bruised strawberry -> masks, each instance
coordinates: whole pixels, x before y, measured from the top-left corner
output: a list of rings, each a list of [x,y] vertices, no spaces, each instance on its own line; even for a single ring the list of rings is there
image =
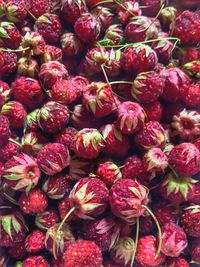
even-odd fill
[[[187,234],[187,235],[195,237],[200,237],[200,233],[199,229],[200,227],[199,223],[200,217],[200,206],[198,205],[191,205],[191,206],[184,208],[181,215],[181,223],[184,230]]]
[[[0,79],[4,78],[11,75],[12,74],[16,71],[17,67],[17,55],[14,53],[10,52],[6,52],[0,51]]]
[[[61,37],[61,45],[63,53],[66,56],[75,56],[79,55],[82,51],[82,46],[81,42],[75,34],[73,33],[67,32],[69,33],[64,33]]]
[[[17,73],[19,76],[23,76],[32,78],[36,78],[38,75],[39,71],[39,67],[38,63],[35,59],[31,59],[27,57],[21,57],[18,61],[18,66]]]
[[[136,1],[126,1],[122,3],[124,4],[118,6],[116,10],[116,14],[118,15],[118,18],[121,23],[126,25],[131,17],[137,16],[135,17],[141,16],[142,12],[142,11],[139,6],[139,3]]]
[[[9,125],[9,121],[7,117],[3,115],[0,115],[0,148],[1,148],[6,145],[8,144],[9,140],[9,139],[11,136],[11,132],[9,128],[10,124]]]
[[[34,230],[26,237],[25,242],[25,247],[27,252],[33,254],[40,252],[44,249],[45,245],[45,233],[41,231],[36,229],[37,230]]]
[[[12,49],[17,49],[19,46],[21,41],[21,37],[20,33],[14,23],[9,22],[5,21],[6,22],[2,21],[4,22],[0,22],[0,29],[1,33],[0,38],[0,47],[4,47]]]
[[[27,55],[31,54],[32,55],[40,55],[44,53],[45,49],[45,45],[46,45],[45,41],[41,35],[39,33],[35,32],[31,31],[33,32],[27,32],[23,38],[21,44],[22,48],[27,49],[25,50]]]
[[[35,218],[35,225],[40,229],[45,231],[46,230],[47,230],[54,225],[59,222],[59,218],[58,213],[54,210],[48,210],[42,213],[37,214]]]
[[[0,80],[0,107],[4,105],[10,98],[11,89],[10,88],[8,84],[3,81]]]
[[[144,110],[146,114],[146,122],[151,121],[156,121],[160,122],[163,116],[163,107],[160,102],[161,101],[156,101],[149,103],[145,104],[141,104],[141,105]]]

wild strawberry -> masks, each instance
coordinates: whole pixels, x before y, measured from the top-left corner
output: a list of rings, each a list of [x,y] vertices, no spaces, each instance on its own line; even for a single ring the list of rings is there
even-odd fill
[[[58,16],[54,14],[50,14],[46,13],[47,14],[44,14],[37,19],[34,26],[35,31],[42,35],[46,42],[50,44],[57,44],[61,35],[62,29],[62,27]]]
[[[191,62],[186,63],[183,67],[184,71],[191,77],[198,78],[200,78],[200,60],[196,60]]]
[[[44,249],[45,245],[45,233],[41,231],[36,229],[37,230],[34,230],[26,237],[25,242],[25,247],[27,252],[33,254],[40,252]]]
[[[38,119],[37,121],[38,115],[40,110],[38,109],[36,109],[34,110],[28,114],[27,114],[24,124],[24,131],[25,133],[34,132],[38,132],[40,128],[38,124]]]
[[[165,146],[166,142],[166,135],[164,129],[161,124],[156,121],[150,121],[146,123],[145,122],[143,129],[138,132],[135,136],[134,142],[143,150],[147,150],[154,147],[162,148]]]
[[[124,266],[131,266],[132,255],[134,254],[136,248],[135,243],[133,239],[129,237],[121,237],[116,243],[114,247],[112,248],[111,252],[111,256],[114,261],[118,264],[122,264]]]
[[[18,144],[12,141],[8,141],[10,142],[6,144],[6,145],[1,148],[0,155],[0,160],[5,163],[9,160],[14,156],[15,156],[19,153],[21,149],[20,148],[20,144]]]
[[[199,204],[200,202],[200,193],[199,195],[200,189],[200,182],[198,182],[194,184],[193,185],[191,189],[190,193],[188,197],[188,199],[190,203]]]
[[[20,102],[29,110],[35,109],[36,108],[40,106],[44,99],[44,94],[42,89],[38,81],[34,79],[30,78],[23,77],[19,77],[12,83],[11,87],[12,91],[12,95],[14,99],[15,100]]]
[[[1,161],[0,163],[0,185],[1,183],[1,179],[3,174],[4,166],[4,165]]]
[[[5,5],[4,4],[6,18],[10,21],[15,23],[20,22],[22,22],[25,18],[26,20],[27,15],[27,11],[25,7],[25,1],[23,0],[10,0],[6,2]]]
[[[117,13],[118,18],[121,23],[126,25],[131,17],[131,16],[133,17],[134,15],[138,17],[139,16],[141,16],[142,12],[142,11],[139,6],[139,3],[136,1],[127,1],[123,3],[122,6],[118,6],[116,10],[116,15]]]
[[[108,60],[105,65],[106,72],[109,77],[116,77],[120,75],[121,69],[121,63],[120,59],[121,55],[119,57],[118,54],[118,50],[114,50],[112,49],[108,51]],[[115,98],[117,97],[115,96],[114,96]]]
[[[34,59],[30,59],[27,57],[21,57],[18,62],[18,66],[17,73],[19,76],[23,76],[32,78],[36,78],[38,76],[39,70],[39,66],[36,60]]]
[[[138,101],[142,103],[148,103],[156,101],[161,94],[162,94],[164,86],[164,79],[161,77],[162,76],[154,71],[150,71],[150,72],[141,73],[136,76],[133,83],[131,92],[133,97]]]
[[[46,13],[49,13],[50,12],[52,7],[51,4],[54,1],[46,0],[28,0],[26,4],[27,4],[27,7],[30,12],[37,18],[41,16]]]
[[[108,124],[103,126],[102,127],[100,130],[105,141],[105,144],[103,148],[103,152],[107,154],[106,155],[110,156],[119,157],[125,157],[127,154],[130,148],[130,142],[128,138],[124,135],[112,124]]]
[[[83,13],[76,21],[74,26],[74,30],[77,35],[84,43],[91,44],[95,42],[98,38],[100,34],[101,28],[101,27],[99,23],[95,17],[92,14],[88,13]]]
[[[8,253],[10,257],[17,259],[24,259],[27,255],[27,250],[26,252],[24,241],[23,241],[19,243],[17,243],[12,247],[9,248]],[[1,264],[1,260],[0,262]]]
[[[122,67],[125,72],[129,74],[133,74],[132,73],[136,74],[147,71],[150,71],[154,69],[158,60],[155,51],[150,48],[149,46],[145,45],[141,44],[143,45],[138,45],[133,47],[127,48],[126,48],[122,54],[121,63],[122,61]]]
[[[49,61],[51,62],[43,63],[40,70],[39,77],[43,86],[44,86],[45,90],[49,90],[58,80],[63,80],[68,78],[68,72],[64,65],[56,61]]]
[[[56,134],[54,138],[54,142],[63,144],[64,145],[68,147],[69,149],[71,146],[71,144],[74,138],[77,133],[77,130],[76,129],[71,127],[66,127],[68,128],[63,129],[60,133]]]
[[[141,0],[140,3],[143,6],[145,6],[145,9],[143,11],[144,14],[148,16],[152,17],[156,16],[161,8],[161,7],[164,2],[164,0]]]
[[[103,136],[102,136],[98,130],[94,129],[85,128],[77,133],[75,136],[71,146],[72,150],[75,152],[76,156],[87,159],[93,159],[98,157],[101,151],[104,144]]]
[[[87,266],[99,267],[103,263],[102,254],[100,249],[95,243],[91,241],[82,240],[78,240],[71,244],[68,248],[64,254],[64,259],[65,259],[64,263],[64,267],[75,267],[73,266],[80,267],[89,267]]]
[[[190,244],[190,248],[191,256],[192,260],[196,262],[196,263],[200,263],[200,242],[199,238],[194,238],[196,239],[192,239]]]
[[[179,37],[178,38],[181,40],[181,44],[184,45],[190,45],[190,46],[199,44],[200,38],[200,15],[198,12],[194,12],[187,10],[183,12],[178,16],[177,17],[172,28],[173,36]]]
[[[187,260],[183,258],[179,257],[175,258],[171,258],[167,259],[167,262],[165,266],[168,267],[177,267],[175,266],[184,267],[189,267],[189,264]]]
[[[145,104],[141,104],[141,105],[145,112],[146,116],[146,122],[152,121],[156,121],[160,122],[162,118],[163,112],[163,107],[160,102],[161,101],[156,101],[149,103]]]
[[[46,145],[40,150],[40,151],[37,156],[37,161],[40,168],[43,172],[49,175],[53,175],[58,173],[60,172],[69,165],[69,159],[70,161],[69,153],[68,149],[63,145],[58,143],[50,143]]]
[[[66,215],[71,209],[70,201],[69,197],[65,197],[65,198],[59,201],[58,205],[58,209],[60,217],[63,220],[64,219]],[[68,218],[67,217],[66,222],[69,222],[81,220],[74,214],[76,213],[72,212]]]
[[[26,214],[34,215],[38,213],[41,213],[45,211],[48,205],[48,201],[47,197],[43,191],[38,188],[37,188],[30,190],[28,194],[24,193],[22,193],[19,200],[19,204],[22,211]]]
[[[40,110],[38,114],[38,123],[40,127],[44,132],[51,133],[55,133],[60,131],[65,128],[69,120],[69,115],[70,117],[69,111],[67,107],[54,101],[49,101],[51,102],[47,102]]]
[[[200,153],[199,151],[193,144],[189,143],[183,143],[175,146],[171,151],[169,155],[169,163],[176,172],[181,175],[186,176],[191,176],[197,174],[200,170]]]
[[[40,229],[45,231],[46,230],[47,230],[54,225],[59,222],[59,218],[58,214],[56,210],[48,210],[42,213],[37,214],[35,218],[35,225]]]
[[[22,137],[21,142],[21,147],[23,152],[29,154],[33,156],[36,156],[38,152],[42,149],[42,147],[46,144],[47,140],[44,136],[39,133],[35,132],[29,132],[31,133],[27,133]]]
[[[180,64],[186,64],[184,63],[190,62],[196,60],[198,60],[200,56],[200,52],[198,48],[194,47],[188,47],[184,49],[183,49],[180,54],[180,55],[178,54],[180,62],[182,63]]]
[[[138,244],[136,258],[138,263],[139,262],[143,266],[147,265],[148,266],[161,266],[161,265],[165,260],[165,255],[162,253],[159,254],[157,258],[156,256],[157,244],[157,239],[152,235],[146,235],[148,236],[141,237],[139,240]],[[148,258],[147,256],[148,254]]]
[[[6,102],[10,99],[10,96],[11,90],[8,84],[0,80],[0,106],[3,106],[5,103]]]
[[[191,189],[192,191],[193,183],[194,185],[197,181],[189,177],[177,177],[171,172],[166,175],[164,180],[162,184],[161,185],[160,190],[162,197],[166,200],[170,201],[171,203],[175,205],[179,205],[188,201],[189,196]]]
[[[9,119],[10,125],[11,128],[16,129],[21,128],[23,125],[27,114],[25,110],[23,105],[19,102],[15,101],[10,101],[3,105],[1,110],[1,114],[5,116]]]
[[[186,105],[187,106],[192,108],[194,107],[198,107],[200,104],[200,84],[198,83],[192,83],[188,88],[187,92],[183,96],[183,100]]]
[[[30,256],[26,258],[22,263],[22,267],[39,267],[37,266],[46,267],[50,267],[50,265],[46,259],[42,256]]]
[[[45,243],[45,247],[48,251],[52,253],[53,251],[53,240],[55,239],[55,235],[56,237],[55,248],[56,250],[56,258],[62,255],[66,251],[70,244],[74,242],[75,240],[75,238],[70,228],[67,224],[64,224],[57,235],[57,237],[56,234],[57,230],[59,226],[59,224],[55,224],[55,225],[49,228],[46,233]]]
[[[200,213],[200,206],[198,205],[191,205],[191,206],[184,208],[182,212],[181,219],[181,223],[184,230],[187,234],[187,235],[195,237],[200,237],[200,233],[199,231],[200,225],[199,227]]]
[[[11,136],[11,132],[9,128],[10,125],[9,122],[8,118],[2,115],[0,115],[0,148],[1,148],[6,145],[8,144],[9,140],[9,139]]]
[[[112,249],[119,237],[120,230],[120,226],[111,218],[105,218],[101,219],[97,219],[96,221],[85,221],[83,224],[83,233],[84,239],[93,241],[94,242],[101,248],[102,252]]]
[[[9,208],[7,209],[1,209],[0,215],[0,223],[1,227],[0,234],[0,245],[3,246],[10,247],[8,246],[13,246],[18,243],[23,241],[27,233],[27,227],[25,223],[24,219],[22,215],[19,211],[13,211],[13,210]]]
[[[44,38],[39,33],[35,32],[31,31],[33,32],[27,32],[23,38],[21,44],[22,48],[26,49],[26,54],[36,55],[40,55],[44,53],[45,49],[45,45],[46,45]]]
[[[41,55],[41,58],[43,63],[46,63],[50,61],[60,61],[58,62],[62,61],[62,50],[59,48],[54,46],[48,45],[45,46],[45,47],[44,53],[45,54]]]
[[[69,173],[71,179],[75,180],[79,180],[80,178],[89,176],[90,173],[94,172],[94,161],[76,157],[77,156],[74,156],[70,158]]]
[[[91,14],[92,13],[99,23],[101,27],[102,32],[103,31],[106,31],[108,27],[112,24],[114,16],[114,13],[113,15],[112,10],[106,7],[101,6],[97,6],[92,10]]]
[[[9,76],[15,72],[17,68],[17,55],[15,53],[5,52],[0,51],[0,79],[2,79],[8,76]]]
[[[124,33],[121,25],[119,24],[112,24],[114,25],[110,25],[107,29],[105,33],[104,38],[102,41],[103,43],[104,41],[108,43],[108,45],[119,45],[124,43],[125,41],[124,37]]]
[[[144,209],[143,205],[146,205],[148,202],[148,192],[146,188],[136,181],[129,179],[120,179],[111,187],[110,192],[110,200],[109,198],[111,209],[113,214],[118,217],[125,221],[129,224],[131,224],[135,223],[135,218],[144,214]]]
[[[64,33],[61,37],[61,44],[62,50],[64,55],[69,56],[75,56],[79,55],[82,51],[82,45],[80,41],[77,36],[73,33],[69,33],[71,32],[67,33]]]
[[[15,24],[11,23],[12,22],[8,22],[4,21],[6,22],[0,22],[0,28],[1,32],[0,41],[0,47],[4,47],[12,49],[15,49],[19,47],[21,41],[21,37],[20,33],[16,27]]]
[[[162,234],[162,245],[161,249],[162,253],[166,255],[167,256],[174,257],[178,257],[187,246],[188,245],[187,241],[187,237],[185,233],[181,227],[174,223],[170,222],[168,223],[167,223],[161,228]]]

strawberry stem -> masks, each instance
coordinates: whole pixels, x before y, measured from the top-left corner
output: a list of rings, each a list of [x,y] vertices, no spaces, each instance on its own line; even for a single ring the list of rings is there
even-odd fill
[[[146,209],[153,219],[157,227],[158,231],[158,235],[159,241],[157,251],[155,255],[155,257],[156,259],[159,255],[161,250],[162,242],[162,234],[160,225],[157,219],[153,213],[147,206],[143,205],[141,206],[145,209]]]
[[[31,17],[35,20],[37,20],[37,18],[31,13],[29,9],[25,6],[24,9],[25,7],[25,9]]]
[[[58,234],[65,222],[74,211],[77,207],[75,206],[71,208],[68,213],[67,213],[62,221],[58,227],[58,229],[56,231],[53,241],[53,255],[55,259],[57,259],[56,252],[56,241]]]
[[[23,48],[14,50],[10,49],[0,48],[0,51],[7,52],[16,52],[14,53],[26,51],[30,49],[29,47],[25,47],[27,48]]]
[[[9,142],[10,141],[15,144],[19,146],[19,147],[23,146],[21,144],[12,138],[9,138]]]
[[[133,253],[132,260],[131,258],[131,263],[130,267],[133,267],[134,262],[137,249],[139,236],[139,217],[137,217],[136,222],[136,229],[135,244],[135,249]]]
[[[111,85],[118,84],[125,84],[132,85],[133,83],[134,82],[124,81],[116,81],[108,83]]]
[[[121,7],[126,11],[132,16],[135,17],[136,16],[133,12],[126,8],[123,4],[116,0],[113,0],[117,5]]]
[[[0,206],[0,209],[7,209],[7,208],[11,209],[13,207],[7,206]]]

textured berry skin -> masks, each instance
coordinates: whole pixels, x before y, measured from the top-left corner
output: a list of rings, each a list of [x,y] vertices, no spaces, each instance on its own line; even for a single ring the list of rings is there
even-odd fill
[[[142,10],[140,9],[139,4],[137,1],[127,1],[123,3],[123,8],[122,6],[118,6],[116,10],[116,12],[118,16],[118,18],[121,23],[126,25],[131,17],[132,18],[133,14],[138,17],[139,16],[142,14]]]
[[[94,16],[89,13],[84,13],[86,14],[82,14],[82,16],[77,19],[74,26],[74,30],[78,37],[84,42],[88,44],[91,44],[95,42],[98,38],[100,34],[101,28],[100,24],[99,23]]]
[[[2,79],[8,76],[9,76],[16,71],[17,67],[17,55],[14,53],[10,52],[6,52],[0,51],[0,79]]]
[[[91,219],[91,217],[96,217],[102,214],[106,209],[108,202],[108,200],[109,194],[105,184],[100,180],[95,178],[82,178],[76,184],[70,193],[69,197],[70,199],[70,203],[71,207],[76,207],[76,208],[74,212],[79,218],[86,219]]]
[[[38,132],[40,128],[38,124],[38,119],[37,121],[38,115],[40,110],[38,109],[36,109],[34,110],[28,114],[27,115],[25,119],[24,126],[24,131],[25,133],[34,132]]]
[[[11,90],[8,84],[3,81],[0,80],[0,107],[4,105],[6,101],[7,102],[10,98],[10,96]]]
[[[181,216],[181,223],[184,230],[187,234],[187,235],[195,237],[200,237],[200,227],[199,223],[200,217],[200,206],[198,205],[192,205],[183,209]]]
[[[27,250],[26,252],[24,241],[20,242],[19,242],[14,245],[14,246],[9,248],[8,252],[9,256],[15,259],[24,259],[27,255]]]
[[[42,213],[37,214],[35,218],[35,225],[40,229],[45,231],[49,229],[49,228],[53,226],[57,223],[59,222],[59,218],[58,213],[54,210],[48,210]]]
[[[45,238],[45,233],[41,231],[36,229],[27,236],[25,240],[25,247],[27,252],[32,254],[37,253],[43,250],[45,246],[45,242],[44,244]]]
[[[26,258],[22,263],[22,267],[39,267],[37,266],[44,267],[50,267],[50,265],[46,259],[42,256],[30,256]]]
[[[200,170],[200,153],[199,151],[193,144],[189,143],[182,143],[182,144],[175,146],[172,150],[169,155],[169,163],[174,169],[178,174],[185,176],[191,176],[197,174]]]
[[[58,143],[50,143],[46,145],[40,150],[40,151],[37,156],[37,160],[39,167],[42,171],[48,175],[52,175],[56,174],[60,172],[69,165],[69,162],[70,158],[68,149],[63,145]]]
[[[12,91],[12,95],[14,99],[24,105],[24,107],[28,110],[32,110],[40,106],[44,98],[44,94],[42,89],[38,81],[34,79],[21,76],[21,77],[18,78],[13,82],[11,87]]]
[[[163,107],[159,101],[155,101],[147,104],[141,104],[141,105],[144,110],[146,114],[146,119],[147,123],[149,121],[156,121],[160,122],[163,116]]]
[[[157,241],[155,237],[151,235],[147,235],[147,236],[142,237],[139,239],[136,257],[137,262],[138,262],[143,266],[147,265],[148,266],[160,266],[165,260],[165,255],[161,252],[157,258],[155,257],[157,249]]]
[[[10,136],[11,138],[11,133],[9,127],[9,122],[8,118],[2,115],[0,115],[0,147],[2,147],[8,144],[9,140]]]
[[[109,44],[112,45],[118,45],[123,44],[125,40],[124,37],[124,31],[123,33],[122,25],[118,24],[113,24],[115,25],[110,25],[107,29],[105,33],[105,34],[104,38],[107,39]]]
[[[59,201],[58,206],[59,214],[61,219],[63,220],[68,212],[69,212],[71,208],[70,201],[69,197],[67,197]],[[66,219],[66,223],[67,222],[77,221],[80,220],[75,214],[73,211],[70,216]]]
[[[67,106],[65,106],[56,102],[57,101],[51,101],[44,104],[44,105],[40,110],[38,113],[38,117],[37,119],[40,127],[44,132],[51,133],[55,133],[60,131],[65,128],[68,123],[70,115]]]
[[[77,34],[72,33],[68,32],[70,33],[64,33],[61,37],[60,42],[61,40],[61,45],[63,53],[66,56],[75,56],[79,55],[82,51],[82,45],[80,41],[76,35]]]
[[[27,2],[27,6],[28,8],[35,17],[38,18],[42,15],[51,11],[51,2],[53,1],[47,0],[28,0]]]
[[[154,69],[156,65],[158,60],[155,51],[150,48],[149,46],[145,45],[138,45],[138,46],[127,48],[124,51],[121,58],[121,62],[123,70],[128,74],[133,74],[131,73],[137,74],[143,72],[150,71]]]
[[[18,61],[18,66],[17,73],[19,76],[23,76],[33,78],[37,78],[38,76],[39,71],[39,67],[38,62],[34,59],[30,59],[27,57],[21,57]]]
[[[0,47],[3,47],[13,49],[17,49],[20,44],[21,40],[21,36],[20,33],[16,27],[15,24],[11,23],[12,22],[8,22],[4,21],[6,22],[0,22],[0,27],[4,34],[3,35],[3,39],[1,34],[0,39]]]
[[[200,84],[198,83],[192,83],[188,88],[187,92],[183,96],[183,100],[186,105],[187,106],[191,108],[195,108],[195,107],[197,108],[200,104]]]
[[[152,17],[153,17],[157,15],[164,1],[162,0],[141,0],[140,3],[141,5],[146,7],[143,11],[144,15],[146,15]]]
[[[113,23],[114,13],[113,15],[112,10],[106,7],[100,6],[96,6],[92,11],[92,13],[95,17],[99,23],[101,27],[101,29],[104,33],[108,27]]]
[[[148,199],[148,193],[147,189],[136,181],[129,179],[120,179],[111,187],[110,192],[110,197],[109,199],[112,212],[114,215],[122,219],[128,223],[128,224],[132,224],[135,223],[135,218],[144,214],[144,209],[141,205],[147,205],[149,200]]]
[[[82,14],[86,13],[88,10],[88,9],[84,1],[80,0],[76,0],[68,1],[70,0],[66,0],[62,1],[62,12],[67,21],[74,25],[78,18],[80,18]]]
[[[11,0],[6,2],[4,6],[6,18],[10,21],[15,23],[20,22],[22,22],[27,16],[27,12],[24,6],[25,5],[25,1],[23,0]]]
[[[38,188],[34,188],[36,189],[32,189],[28,194],[24,193],[22,193],[19,200],[19,204],[22,211],[26,214],[34,215],[35,214],[44,212],[48,205],[48,201],[47,197],[43,191]]]
[[[175,258],[171,258],[167,259],[166,266],[167,267],[177,267],[175,266],[182,267],[188,267],[190,266],[187,260],[183,258],[179,257]]]
[[[191,256],[192,260],[193,260],[198,263],[200,263],[200,242],[199,238],[195,238],[197,239],[192,239],[189,247],[190,247],[191,252]]]
[[[14,143],[11,141],[3,147],[1,148],[0,155],[0,160],[5,163],[6,162],[12,158],[13,156],[17,155],[20,151],[20,146],[15,143]]]
[[[44,54],[41,57],[43,63],[46,63],[50,61],[58,61],[58,62],[62,61],[62,50],[59,48],[55,46],[50,45],[46,45],[44,50]]]
[[[28,56],[31,52],[32,55],[39,55],[43,54],[45,50],[45,46],[46,44],[44,38],[39,33],[32,31],[28,32],[23,36],[23,38],[21,44],[22,48],[27,49],[25,52]]]
[[[65,258],[64,267],[75,267],[73,266],[80,267],[97,267],[101,266],[102,262],[103,262],[102,255],[100,248],[93,242],[91,241],[82,240],[78,240],[71,244],[64,254],[64,260]]]
[[[54,142],[63,144],[64,145],[69,148],[70,148],[72,142],[74,138],[77,133],[77,130],[76,129],[71,127],[66,127],[68,128],[63,129],[60,133],[56,134],[54,138]]]
[[[183,12],[176,18],[173,31],[173,36],[174,36],[178,37],[181,41],[181,44],[184,45],[190,45],[190,46],[199,44],[200,38],[200,16],[198,12],[192,12],[188,10],[187,10]]]

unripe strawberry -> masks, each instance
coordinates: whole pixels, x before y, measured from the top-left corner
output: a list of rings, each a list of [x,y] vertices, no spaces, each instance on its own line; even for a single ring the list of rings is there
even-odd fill
[[[136,1],[127,1],[123,3],[122,6],[119,5],[116,10],[116,14],[118,15],[118,18],[121,23],[126,25],[131,17],[137,16],[135,17],[141,16],[142,12],[141,8],[140,10],[139,3]]]
[[[3,81],[0,80],[0,107],[4,105],[6,101],[7,102],[10,98],[10,96],[11,90],[8,84]]]
[[[38,213],[35,218],[35,225],[40,229],[45,231],[49,229],[49,228],[53,226],[57,223],[58,223],[60,219],[59,220],[59,216],[58,213],[54,210],[48,210],[42,213]]]
[[[23,38],[21,44],[21,45],[24,49],[28,49],[24,52],[29,55],[29,54],[34,55],[40,55],[44,53],[45,49],[45,41],[41,35],[39,33],[35,32],[27,32]]]
[[[39,70],[39,66],[36,60],[27,58],[28,57],[21,57],[18,62],[18,66],[17,73],[19,76],[24,76],[28,77],[35,78],[38,76]]]
[[[79,55],[82,51],[82,45],[80,41],[77,36],[73,33],[69,33],[71,32],[67,33],[64,33],[61,37],[61,44],[62,50],[64,55],[69,56],[75,56]]]
[[[29,154],[33,156],[36,156],[38,152],[42,149],[45,144],[46,144],[47,140],[44,136],[39,133],[35,132],[31,132],[24,134],[21,140],[21,148],[23,152]]]
[[[20,33],[14,23],[9,22],[5,21],[1,21],[3,22],[0,22],[0,28],[1,32],[0,41],[0,47],[3,47],[12,49],[16,49],[19,47],[22,38]]]

